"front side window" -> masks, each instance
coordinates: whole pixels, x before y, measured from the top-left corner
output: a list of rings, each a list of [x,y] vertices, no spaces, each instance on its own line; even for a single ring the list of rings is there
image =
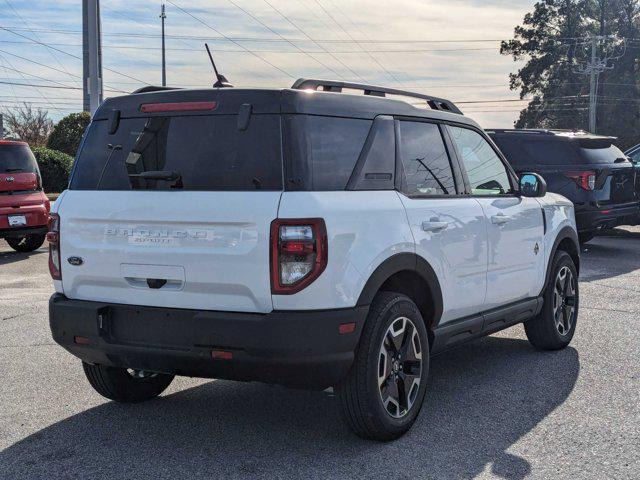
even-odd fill
[[[471,188],[471,193],[477,195],[500,195],[513,193],[507,170],[498,155],[484,137],[471,129],[449,126],[452,139],[458,151],[461,160],[467,173]]]
[[[456,193],[454,178],[448,154],[438,125],[424,122],[400,121],[400,153],[404,174],[401,190],[408,196],[423,195],[447,195]]]

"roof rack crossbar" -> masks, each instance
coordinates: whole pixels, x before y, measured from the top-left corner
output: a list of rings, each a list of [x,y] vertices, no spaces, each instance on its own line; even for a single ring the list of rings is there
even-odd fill
[[[345,88],[349,89],[362,90],[365,95],[384,97],[388,94],[421,99],[425,100],[431,109],[445,111],[458,114],[462,114],[459,108],[452,102],[448,100],[428,95],[407,91],[378,86],[363,84],[338,81],[300,78],[293,84],[292,89],[301,89],[320,90],[328,92],[340,92]]]

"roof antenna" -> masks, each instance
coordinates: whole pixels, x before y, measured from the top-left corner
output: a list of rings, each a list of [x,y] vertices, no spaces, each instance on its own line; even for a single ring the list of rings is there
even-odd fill
[[[233,85],[229,83],[225,76],[219,73],[217,69],[211,53],[209,47],[207,43],[205,43],[205,47],[212,65],[216,76],[217,80],[213,85],[214,88],[220,88],[233,87]]]

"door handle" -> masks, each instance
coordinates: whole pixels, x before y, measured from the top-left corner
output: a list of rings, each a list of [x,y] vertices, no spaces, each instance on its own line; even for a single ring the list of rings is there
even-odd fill
[[[422,230],[426,232],[438,232],[443,230],[447,228],[449,223],[447,222],[440,221],[436,219],[431,220],[422,222]]]
[[[491,217],[491,222],[494,224],[499,225],[504,224],[511,220],[511,217],[508,216],[501,213]]]

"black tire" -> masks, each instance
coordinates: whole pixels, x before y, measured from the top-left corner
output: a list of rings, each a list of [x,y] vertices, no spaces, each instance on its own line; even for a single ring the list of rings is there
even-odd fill
[[[147,376],[133,376],[127,369],[103,366],[90,364],[83,362],[83,367],[86,377],[93,388],[101,395],[116,402],[131,403],[136,403],[145,401],[156,397],[162,393],[169,385],[175,376],[164,374],[144,374]]]
[[[592,240],[595,236],[595,232],[587,231],[589,232],[582,232],[578,234],[580,245],[585,244]]]
[[[542,311],[538,316],[524,323],[525,331],[528,339],[533,346],[542,350],[559,350],[569,345],[575,332],[579,308],[579,290],[577,270],[571,257],[566,251],[558,251],[555,255],[550,280],[543,294],[544,303]],[[561,271],[570,272],[572,277],[567,279],[572,284],[573,294],[565,289],[565,295],[556,296],[557,285],[568,285],[561,280]],[[559,317],[560,326],[557,321]]]
[[[404,295],[392,292],[380,292],[374,297],[362,334],[353,365],[347,377],[335,388],[341,407],[343,417],[352,430],[360,437],[380,441],[391,441],[401,436],[411,428],[419,413],[424,399],[429,366],[429,347],[427,331],[419,310],[412,300]],[[401,325],[404,330],[397,329],[398,334],[391,333],[392,339],[402,337],[400,348],[394,345],[392,350],[405,357],[401,360],[394,361],[391,354],[382,353],[391,351],[383,345],[392,344],[384,341],[389,330]],[[387,407],[383,403],[383,389],[386,393],[388,388],[397,388],[400,400],[396,402],[387,401]],[[379,370],[384,370],[382,376],[387,379],[379,383]],[[403,340],[410,338],[406,348]],[[419,339],[419,346],[416,342],[414,331]],[[405,380],[410,388],[403,388]],[[390,378],[395,375],[396,381]],[[387,371],[391,372],[387,378]]]
[[[28,235],[24,237],[15,238],[15,237],[5,239],[9,246],[18,252],[27,253],[31,252],[41,247],[46,239],[45,235],[41,234],[36,234],[34,235]]]

